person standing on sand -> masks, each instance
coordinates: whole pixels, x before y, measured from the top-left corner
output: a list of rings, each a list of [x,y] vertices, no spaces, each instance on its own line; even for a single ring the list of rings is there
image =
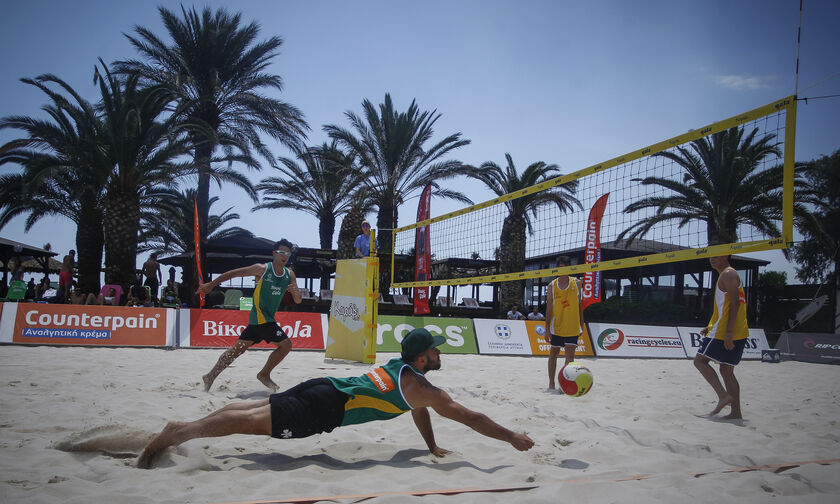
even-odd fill
[[[198,292],[207,294],[223,282],[236,277],[259,277],[254,292],[254,303],[249,315],[249,324],[242,332],[237,342],[222,354],[213,368],[202,377],[205,391],[209,391],[216,377],[250,346],[263,340],[278,346],[269,356],[264,366],[257,375],[257,379],[264,385],[273,391],[277,391],[278,385],[270,379],[270,373],[286,356],[292,348],[291,342],[280,326],[276,322],[274,316],[288,288],[295,303],[301,303],[302,297],[297,286],[294,272],[285,266],[291,257],[293,244],[284,238],[273,245],[273,262],[253,265],[228,271],[210,282],[199,284]]]
[[[545,324],[546,331],[545,339],[550,345],[548,361],[549,390],[555,390],[555,382],[557,361],[561,348],[565,357],[564,366],[574,361],[575,354],[580,335],[583,333],[584,321],[583,310],[581,300],[581,281],[566,275],[560,275],[548,285],[547,294]],[[557,267],[571,266],[571,259],[567,256],[560,256],[556,263]]]
[[[723,418],[730,419],[742,419],[740,404],[740,387],[734,373],[735,366],[740,362],[749,333],[746,315],[746,304],[745,293],[738,273],[729,265],[729,256],[710,257],[710,264],[719,274],[714,296],[713,314],[707,326],[701,330],[702,339],[693,363],[718,396],[718,404],[708,415],[715,415],[728,405],[732,408],[730,414]],[[723,384],[709,363],[712,360],[718,363]]]
[[[461,423],[486,436],[510,443],[516,450],[527,451],[535,442],[525,434],[514,432],[496,423],[484,414],[470,410],[452,399],[446,392],[432,385],[425,377],[425,372],[441,368],[439,345],[446,341],[442,336],[432,336],[424,327],[410,331],[403,340],[401,356],[359,377],[343,378],[314,378],[264,400],[230,404],[199,420],[191,422],[169,422],[160,433],[149,442],[138,459],[137,467],[150,468],[158,454],[167,448],[198,437],[216,437],[238,434],[266,435],[277,438],[301,438],[324,432],[331,432],[335,427],[392,419],[410,410],[415,424],[431,454],[441,458],[451,452],[436,445],[428,407],[442,416]]]

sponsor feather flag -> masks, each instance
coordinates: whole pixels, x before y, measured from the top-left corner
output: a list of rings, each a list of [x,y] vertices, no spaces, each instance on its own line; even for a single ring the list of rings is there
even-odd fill
[[[431,273],[430,234],[430,230],[428,225],[416,228],[415,243],[415,281],[423,281],[431,279]],[[414,288],[414,314],[417,315],[430,313],[429,302],[430,290],[429,286]],[[430,218],[430,208],[431,186],[429,183],[423,190],[418,207],[417,218],[417,222],[421,222]]]
[[[194,233],[195,251],[197,272],[199,284],[204,282],[204,278],[202,273],[201,264],[200,232],[199,215],[197,205],[197,198],[194,198]],[[205,303],[205,298],[204,293],[199,293],[199,300],[200,307],[203,307]]]
[[[586,232],[585,263],[593,263],[601,261],[601,251],[600,234],[601,222],[609,194],[605,193],[594,204],[592,208],[588,219]],[[583,309],[592,304],[601,302],[601,271],[584,273],[582,300],[582,305]]]

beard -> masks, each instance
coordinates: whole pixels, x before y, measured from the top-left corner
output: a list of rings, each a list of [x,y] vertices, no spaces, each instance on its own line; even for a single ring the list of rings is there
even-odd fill
[[[439,359],[438,361],[434,362],[427,362],[425,366],[424,367],[424,373],[431,370],[439,370],[441,367],[441,363]]]

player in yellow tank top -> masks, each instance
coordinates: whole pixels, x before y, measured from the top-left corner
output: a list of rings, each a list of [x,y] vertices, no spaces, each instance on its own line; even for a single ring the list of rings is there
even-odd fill
[[[713,314],[707,326],[701,330],[703,338],[694,361],[695,366],[704,378],[712,387],[718,397],[718,402],[715,408],[710,412],[710,416],[718,413],[727,406],[731,406],[731,413],[724,418],[731,419],[742,419],[740,405],[740,387],[734,373],[735,366],[739,363],[749,334],[746,316],[746,303],[744,290],[738,273],[729,265],[729,256],[710,257],[710,264],[720,275],[715,288]],[[711,359],[718,362],[722,381],[710,364]]]
[[[565,275],[561,275],[549,284],[547,295],[546,316],[546,328],[545,341],[551,345],[548,358],[549,390],[555,389],[555,382],[557,361],[560,351],[564,351],[565,365],[573,361],[578,340],[584,323],[582,305],[580,301],[580,280]],[[569,266],[571,262],[567,256],[562,256],[557,259],[557,267]]]

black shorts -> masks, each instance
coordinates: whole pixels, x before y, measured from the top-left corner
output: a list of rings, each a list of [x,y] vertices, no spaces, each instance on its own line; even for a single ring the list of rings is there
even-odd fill
[[[271,394],[269,399],[270,405],[272,428],[271,436],[277,438],[302,438],[324,432],[330,432],[342,423],[345,410],[345,404],[349,396],[335,388],[330,380],[326,378],[314,378],[299,384],[292,388],[281,393]]]
[[[152,278],[150,277],[145,280],[144,285],[150,287],[151,292],[152,296],[157,296],[157,292],[159,287],[159,284],[156,278]]]
[[[572,345],[577,346],[579,337],[578,335],[572,336],[558,336],[552,334],[550,344],[553,347],[564,347],[567,345]]]
[[[732,350],[727,350],[724,345],[724,340],[710,338],[705,336],[701,341],[697,353],[706,357],[720,364],[726,364],[734,366],[740,363],[747,339],[733,340],[734,346]]]
[[[239,338],[241,340],[250,341],[254,343],[258,343],[264,340],[269,343],[278,343],[289,338],[288,337],[279,325],[274,322],[267,322],[267,323],[255,325],[249,325],[244,329]]]

